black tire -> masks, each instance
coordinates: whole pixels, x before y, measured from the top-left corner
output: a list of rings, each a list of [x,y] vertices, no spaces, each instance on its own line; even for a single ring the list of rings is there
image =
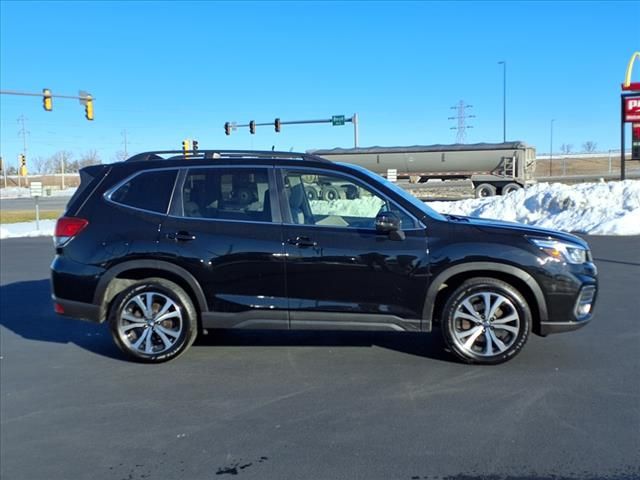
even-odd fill
[[[492,278],[477,277],[465,281],[451,293],[443,309],[441,323],[443,338],[448,348],[463,362],[481,364],[499,364],[512,358],[520,352],[528,339],[531,329],[532,319],[530,307],[520,292],[506,282]],[[489,297],[489,312],[493,316],[485,319],[487,293]],[[466,304],[473,308],[472,312]]]
[[[478,185],[475,189],[475,195],[477,198],[481,198],[495,196],[497,191],[495,186],[491,184],[487,183],[483,183]]]
[[[509,183],[505,185],[504,185],[501,190],[501,195],[506,195],[515,191],[522,189],[521,185],[520,185],[516,183]]]
[[[147,363],[161,363],[177,357],[186,351],[193,343],[197,335],[197,313],[188,294],[177,284],[162,278],[147,278],[132,285],[116,296],[111,305],[109,315],[109,322],[112,335],[116,344],[131,359]],[[148,308],[150,301],[151,309]]]
[[[318,199],[318,193],[314,187],[310,186],[306,186],[305,189],[306,194],[309,201],[313,201]]]
[[[323,200],[327,200],[328,201],[340,199],[341,197],[339,192],[338,189],[332,186],[327,186],[322,189],[321,195]]]

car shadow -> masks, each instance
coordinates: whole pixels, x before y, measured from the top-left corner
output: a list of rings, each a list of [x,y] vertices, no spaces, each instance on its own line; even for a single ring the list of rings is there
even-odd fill
[[[310,330],[298,331],[266,330],[209,330],[209,335],[199,335],[195,345],[205,346],[271,347],[378,347],[416,356],[453,363],[458,363],[454,356],[446,351],[439,330],[428,334],[422,333],[358,331],[314,331]]]
[[[12,283],[0,286],[0,325],[28,340],[56,343],[72,343],[94,353],[116,359],[124,360],[124,356],[113,342],[106,324],[97,324],[65,318],[54,313],[51,298],[50,280],[38,280]]]
[[[71,343],[94,353],[118,360],[127,360],[113,342],[107,325],[81,321],[67,318],[55,314],[52,307],[50,284],[49,280],[38,280],[12,283],[0,286],[0,325],[28,340],[56,343]],[[211,346],[217,345],[245,347],[281,347],[285,346],[338,347],[371,347],[375,346],[413,355],[442,361],[455,362],[454,357],[447,352],[438,331],[431,334],[414,333],[333,331],[287,331],[265,330],[210,330],[208,335],[199,335],[196,345]]]

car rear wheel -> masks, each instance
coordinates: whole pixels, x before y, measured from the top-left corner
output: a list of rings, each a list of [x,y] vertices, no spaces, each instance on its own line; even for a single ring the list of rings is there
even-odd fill
[[[467,280],[452,292],[443,309],[442,330],[445,342],[452,352],[464,362],[482,364],[498,364],[506,361],[518,354],[528,339],[531,328],[531,312],[526,300],[517,290],[507,283],[498,279],[478,277]]]
[[[181,355],[193,342],[197,334],[197,314],[190,298],[184,290],[173,282],[160,278],[149,278],[137,282],[119,294],[115,299],[110,310],[110,324],[112,336],[120,349],[131,358],[141,362],[154,363],[163,362]]]

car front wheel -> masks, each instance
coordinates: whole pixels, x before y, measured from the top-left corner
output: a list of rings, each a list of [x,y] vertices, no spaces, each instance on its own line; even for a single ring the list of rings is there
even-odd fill
[[[115,299],[110,310],[110,324],[112,336],[121,350],[130,357],[136,360],[149,363],[159,363],[176,357],[185,351],[194,341],[197,333],[197,315],[191,299],[183,289],[174,283],[161,278],[149,278],[137,282],[120,293]]]
[[[445,342],[452,352],[464,362],[482,364],[498,364],[506,361],[518,354],[528,339],[531,328],[531,312],[526,300],[515,288],[503,281],[491,278],[472,278],[464,282],[452,292],[443,309],[442,322],[442,330]]]

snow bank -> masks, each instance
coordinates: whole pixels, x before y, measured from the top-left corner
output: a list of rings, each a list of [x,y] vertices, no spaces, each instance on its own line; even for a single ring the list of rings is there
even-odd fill
[[[428,204],[438,212],[452,214],[512,221],[545,228],[596,235],[640,235],[640,180],[627,180],[621,182],[589,183],[573,185],[553,184],[544,183],[535,185],[525,190],[519,190],[508,195],[451,202],[429,202]]]
[[[30,197],[30,189],[25,187],[8,187],[6,188],[0,188],[0,198],[17,198]],[[58,196],[71,197],[76,191],[77,187],[73,187],[71,188],[67,188],[63,190],[57,189],[51,189],[51,193],[50,196]],[[47,196],[45,191],[43,191],[44,196]],[[44,190],[49,187],[44,187],[43,190]]]
[[[41,220],[39,223],[40,230],[37,230],[35,221],[31,222],[23,222],[0,225],[0,239],[8,238],[21,237],[52,236],[54,232],[56,220]]]
[[[311,210],[314,215],[336,215],[350,217],[375,218],[380,209],[384,203],[379,197],[368,196],[349,200],[345,199],[325,200],[313,200],[309,202]]]
[[[538,184],[527,189],[514,192],[509,195],[449,202],[428,202],[438,212],[511,221],[545,228],[596,235],[640,235],[640,180],[627,180],[622,182],[580,184],[571,186],[559,184]],[[311,201],[311,208],[315,214],[328,215],[338,214],[371,218],[376,215],[382,204],[380,200],[374,197],[363,197],[356,200]],[[34,222],[7,224],[0,225],[0,238],[52,235],[55,227],[55,220],[42,220],[38,232]]]

